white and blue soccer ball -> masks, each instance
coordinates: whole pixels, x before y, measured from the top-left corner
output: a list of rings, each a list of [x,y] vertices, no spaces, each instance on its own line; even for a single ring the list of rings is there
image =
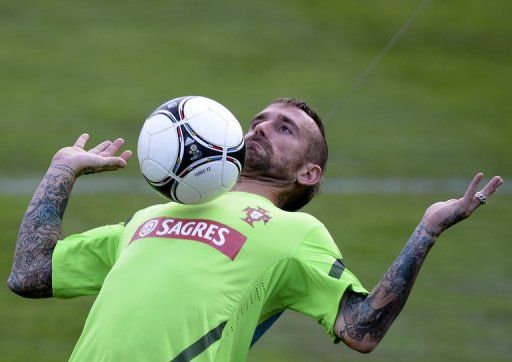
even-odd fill
[[[207,202],[219,196],[234,186],[242,169],[245,156],[245,148],[242,128],[233,114],[221,104],[208,98],[197,96],[188,96],[170,100],[159,107],[146,119],[139,136],[137,153],[141,170],[146,180],[154,189],[167,198],[183,204],[197,204]]]

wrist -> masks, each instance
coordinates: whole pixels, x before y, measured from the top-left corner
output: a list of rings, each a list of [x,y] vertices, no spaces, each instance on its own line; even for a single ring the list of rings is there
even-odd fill
[[[440,235],[443,231],[444,231],[440,225],[436,225],[431,223],[427,220],[423,218],[418,225],[415,231],[419,234],[423,234],[428,237],[433,239],[435,241]]]
[[[64,165],[63,168],[69,168],[73,173],[75,177],[78,177],[81,173],[83,167],[79,164],[79,160],[75,157],[64,152],[67,149],[62,149],[53,156],[51,163],[51,165]]]
[[[50,169],[51,169],[55,170],[72,178],[75,179],[78,177],[78,173],[74,167],[68,163],[62,160],[58,159],[53,159],[50,165]]]

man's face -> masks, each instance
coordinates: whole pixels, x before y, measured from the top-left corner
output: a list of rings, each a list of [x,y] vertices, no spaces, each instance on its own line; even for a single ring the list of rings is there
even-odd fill
[[[253,173],[275,179],[294,182],[297,176],[297,172],[307,160],[305,158],[310,140],[315,136],[314,132],[320,132],[313,119],[303,111],[291,104],[276,103],[268,106],[254,117],[251,122],[249,132],[245,135],[246,149],[246,155],[244,173]]]

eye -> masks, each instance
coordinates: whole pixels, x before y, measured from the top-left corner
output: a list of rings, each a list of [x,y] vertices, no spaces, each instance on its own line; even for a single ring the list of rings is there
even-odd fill
[[[287,125],[283,124],[279,126],[279,131],[286,133],[292,134],[292,131],[291,130]]]

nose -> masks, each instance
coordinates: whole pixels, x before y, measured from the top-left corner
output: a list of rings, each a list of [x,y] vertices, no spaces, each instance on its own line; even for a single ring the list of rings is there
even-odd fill
[[[254,133],[258,134],[264,137],[266,137],[268,132],[268,127],[269,121],[260,121],[253,129]]]

